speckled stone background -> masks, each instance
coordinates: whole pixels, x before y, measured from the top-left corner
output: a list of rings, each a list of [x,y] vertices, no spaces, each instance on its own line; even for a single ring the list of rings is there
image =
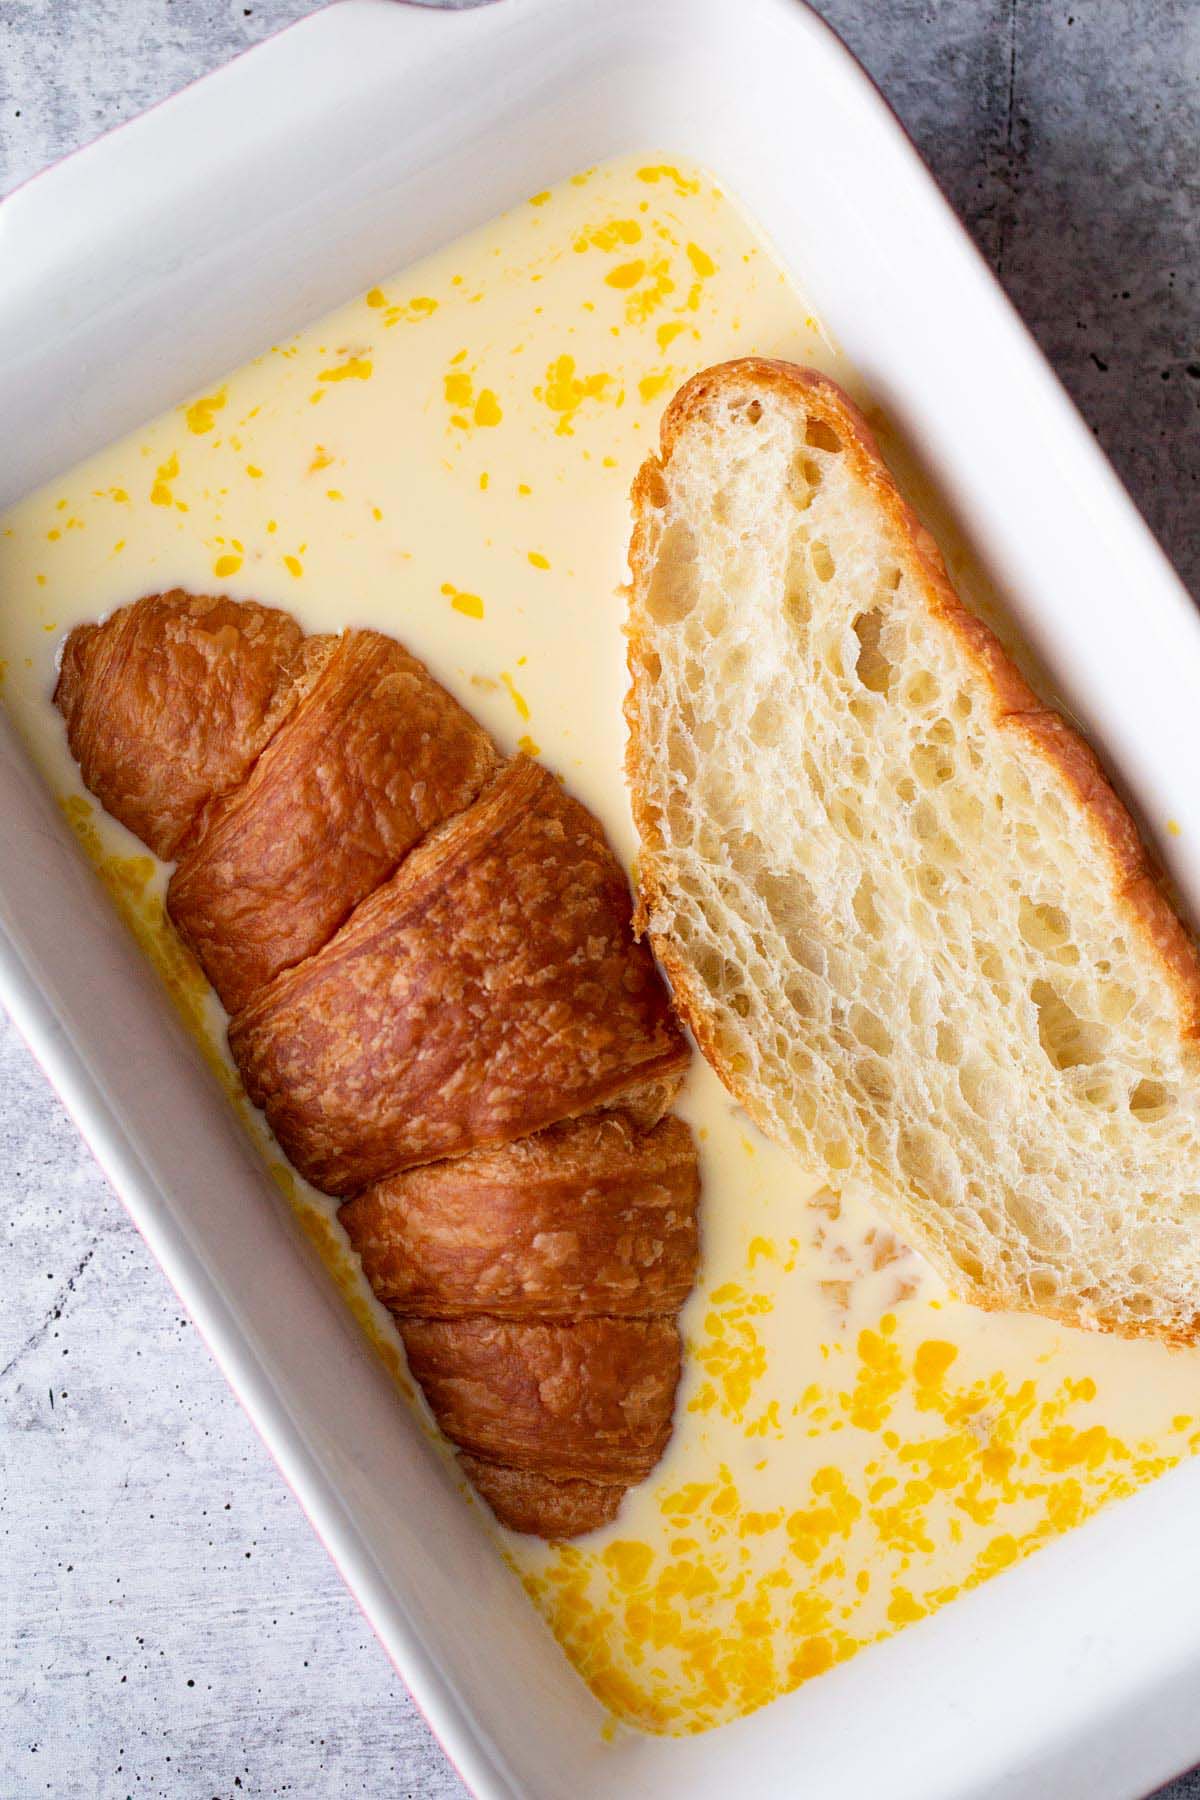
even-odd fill
[[[362,1795],[449,1797],[463,1792],[193,1331],[16,1035],[0,1018],[0,1232],[4,1241],[0,1341],[0,1800],[47,1794],[65,1800],[148,1794],[199,1800],[290,1794],[309,1800]],[[1200,0],[823,0],[822,10],[878,79],[1190,585],[1200,595]],[[0,192],[309,10],[311,0],[0,0]],[[1200,1800],[1200,1771],[1165,1791],[1176,1800]]]

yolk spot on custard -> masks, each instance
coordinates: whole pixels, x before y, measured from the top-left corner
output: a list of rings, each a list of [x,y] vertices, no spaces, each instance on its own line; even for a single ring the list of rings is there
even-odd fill
[[[186,422],[189,430],[196,435],[203,435],[213,430],[215,422],[215,415],[226,406],[228,396],[224,387],[212,394],[198,398],[184,409]]]

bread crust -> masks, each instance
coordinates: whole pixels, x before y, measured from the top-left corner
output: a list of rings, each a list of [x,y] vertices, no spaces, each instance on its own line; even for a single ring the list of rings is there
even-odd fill
[[[953,588],[937,543],[902,497],[862,413],[836,382],[819,372],[777,360],[748,357],[712,367],[696,375],[676,393],[662,417],[660,453],[645,460],[631,488],[634,523],[629,556],[631,575],[627,657],[631,681],[624,708],[628,729],[626,772],[634,819],[643,848],[634,926],[648,936],[671,983],[677,1007],[719,1077],[760,1126],[768,1126],[751,1090],[718,1044],[707,994],[667,937],[653,929],[654,909],[669,898],[654,854],[664,842],[642,778],[641,695],[657,679],[656,658],[642,620],[653,563],[653,512],[666,501],[663,474],[681,437],[709,402],[723,391],[769,394],[828,424],[839,438],[854,474],[870,492],[915,576],[930,617],[957,640],[990,698],[992,723],[998,731],[1020,740],[1068,795],[1090,829],[1097,855],[1106,866],[1119,909],[1169,987],[1177,1011],[1180,1040],[1193,1046],[1200,1035],[1200,959],[1195,940],[1170,901],[1164,876],[1092,748],[1077,729],[1039,698],[989,626],[965,606]],[[1176,1334],[1157,1326],[1092,1319],[1051,1300],[1035,1309],[1067,1323],[1187,1343],[1200,1341],[1200,1318]],[[949,1278],[962,1286],[962,1270],[931,1251]],[[971,1298],[986,1307],[999,1308],[1000,1301],[972,1290]]]

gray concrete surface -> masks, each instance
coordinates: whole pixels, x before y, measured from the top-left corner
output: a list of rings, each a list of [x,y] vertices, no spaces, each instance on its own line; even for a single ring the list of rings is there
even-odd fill
[[[0,1326],[0,1796],[84,1800],[152,1793],[180,1800],[292,1794],[307,1800],[383,1794],[437,1800],[463,1793],[170,1292],[13,1031],[0,1019],[0,1208],[4,1277]],[[1200,12],[1197,0],[826,0],[822,10],[874,73],[1023,313],[1194,592],[1200,593]],[[0,0],[0,192],[312,8],[308,0]],[[1175,1800],[1200,1800],[1200,1773],[1164,1790]]]

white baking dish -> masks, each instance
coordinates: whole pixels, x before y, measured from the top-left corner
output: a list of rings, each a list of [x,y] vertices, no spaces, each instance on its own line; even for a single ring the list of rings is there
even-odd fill
[[[0,414],[7,426],[0,506],[400,265],[588,163],[633,148],[669,150],[706,163],[765,227],[882,403],[900,421],[1080,716],[1096,730],[1151,823],[1178,820],[1170,861],[1193,906],[1200,906],[1200,787],[1195,783],[1200,622],[1115,478],[861,69],[797,0],[512,0],[472,13],[427,13],[376,0],[345,0],[27,186],[0,207]],[[2,717],[0,721],[0,994],[74,1115],[399,1668],[469,1783],[483,1796],[839,1796],[1132,1796],[1200,1755],[1200,1464],[1182,1469],[989,1585],[751,1718],[699,1739],[604,1737],[604,1720],[412,1424],[324,1272],[308,1251]]]

